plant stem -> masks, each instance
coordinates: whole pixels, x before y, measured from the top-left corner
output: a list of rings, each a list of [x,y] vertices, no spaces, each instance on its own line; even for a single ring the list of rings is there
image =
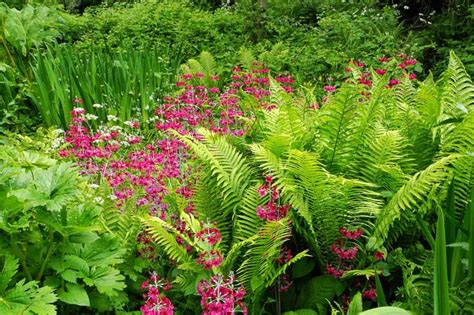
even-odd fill
[[[52,254],[55,247],[55,245],[52,239],[53,238],[53,234],[52,230],[49,234],[48,239],[49,243],[47,253],[43,261],[42,262],[40,269],[35,279],[38,281],[42,278],[47,264]]]
[[[17,243],[15,242],[13,238],[13,233],[11,236],[11,242],[13,249],[20,258],[20,262],[22,266],[24,272],[26,276],[29,281],[33,280],[33,279],[29,270],[26,263],[26,256],[24,252],[19,248]]]

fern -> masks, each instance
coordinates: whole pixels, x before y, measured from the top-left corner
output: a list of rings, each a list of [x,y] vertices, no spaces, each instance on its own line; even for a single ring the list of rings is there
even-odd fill
[[[209,168],[206,175],[201,178],[206,185],[198,186],[217,194],[212,197],[214,198],[218,197],[219,203],[214,205],[218,210],[213,216],[220,230],[223,235],[223,239],[230,240],[229,236],[233,227],[231,218],[233,217],[239,208],[244,194],[251,181],[253,172],[244,156],[225,140],[222,136],[218,136],[204,130],[199,130],[204,136],[203,142],[199,142],[189,137],[180,137],[191,149],[204,165]],[[224,251],[229,244],[223,244]],[[197,203],[201,206],[205,206],[205,203]],[[208,213],[205,209],[203,213]],[[197,194],[202,196],[202,193]]]
[[[190,243],[191,243],[187,236],[183,234],[178,231],[173,227],[157,217],[150,217],[142,218],[142,222],[145,226],[148,232],[156,243],[162,246],[167,255],[172,259],[180,263],[188,263],[191,261],[191,257],[187,253],[185,248],[179,244],[176,240],[176,235],[178,235]],[[173,234],[169,232],[171,230]]]
[[[451,117],[458,117],[467,111],[471,111],[474,104],[474,86],[462,63],[456,55],[451,50],[448,67],[444,75],[445,86],[444,87],[441,99],[441,103],[443,108],[443,113]]]
[[[351,86],[343,86],[334,96],[329,99],[328,103],[324,105],[320,111],[319,134],[316,139],[318,148],[325,163],[330,171],[338,171],[346,164],[346,160],[350,158],[350,146],[351,138],[354,134],[354,130],[351,126],[357,109],[356,102],[358,89]]]
[[[243,262],[237,271],[240,279],[247,289],[254,291],[259,291],[268,286],[271,279],[275,278],[279,269],[275,266],[276,260],[279,256],[281,247],[291,237],[291,227],[287,219],[280,221],[272,221],[265,224],[259,231],[259,236],[255,242],[245,254]]]
[[[373,235],[378,239],[386,239],[390,230],[402,217],[406,218],[411,216],[410,210],[418,209],[418,213],[422,214],[420,210],[424,208],[419,205],[429,202],[433,192],[437,190],[440,185],[450,176],[449,166],[462,156],[457,155],[451,155],[435,162],[424,170],[417,173],[410,178],[407,183],[400,188],[386,206],[378,217]],[[397,225],[397,229],[403,229],[403,225]]]

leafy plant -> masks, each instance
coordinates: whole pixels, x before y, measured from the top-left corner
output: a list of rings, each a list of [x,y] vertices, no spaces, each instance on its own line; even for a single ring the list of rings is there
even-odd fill
[[[19,281],[12,288],[9,283],[12,282],[19,267],[18,261],[19,260],[8,254],[3,256],[4,260],[3,268],[1,272],[0,283],[0,311],[5,314],[56,314],[56,306],[52,303],[56,302],[57,298],[52,288],[47,286],[41,287],[38,286],[38,281],[32,281],[26,282],[24,278]]]
[[[35,53],[35,64],[33,68],[33,77],[32,88],[30,96],[33,104],[41,114],[47,126],[59,126],[66,127],[71,119],[71,111],[74,106],[84,106],[89,113],[106,122],[108,115],[114,115],[125,121],[135,116],[139,116],[142,123],[147,124],[149,116],[157,101],[163,98],[170,89],[181,61],[179,51],[169,50],[140,51],[136,50],[114,53],[104,50],[81,53],[69,45],[55,48],[52,47],[43,52]]]
[[[63,311],[68,305],[87,306],[102,310],[110,308],[120,308],[126,300],[122,292],[125,287],[125,278],[117,267],[121,264],[126,253],[121,240],[111,233],[107,233],[101,223],[102,210],[91,202],[85,181],[79,178],[76,169],[69,163],[60,164],[44,155],[35,152],[18,150],[10,146],[3,146],[0,161],[2,167],[0,193],[0,209],[1,213],[0,236],[2,251],[10,254],[9,263],[14,255],[21,265],[21,275],[29,281],[24,290],[30,290],[23,299],[35,294],[32,290],[37,283],[47,284],[50,291],[43,289],[38,297],[40,301],[43,295],[47,303],[56,302],[56,296],[43,294],[48,293],[55,289]],[[23,282],[19,283],[18,290],[22,290]],[[112,296],[115,302],[110,305]]]

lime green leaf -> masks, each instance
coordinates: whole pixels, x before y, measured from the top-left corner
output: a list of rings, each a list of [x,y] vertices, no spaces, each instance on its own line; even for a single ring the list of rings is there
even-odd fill
[[[17,259],[10,255],[5,256],[5,261],[3,269],[1,273],[0,274],[0,293],[4,292],[8,285],[8,284],[12,279],[15,274],[16,274],[18,266],[18,259]]]
[[[317,315],[319,314],[315,311],[310,309],[299,309],[301,310],[291,311],[283,313],[283,315]]]
[[[350,303],[348,308],[347,315],[356,315],[360,314],[363,310],[363,306],[361,293],[359,292],[356,293],[358,294],[355,294]]]
[[[89,276],[89,277],[97,288],[99,292],[105,294],[109,296],[115,296],[119,291],[123,290],[126,286],[124,282],[125,276],[121,275],[119,271],[111,267],[104,266],[93,267]]]
[[[90,303],[88,295],[86,291],[82,286],[74,284],[69,284],[69,282],[66,286],[67,290],[65,291],[60,291],[58,294],[60,300],[68,304],[84,306],[90,306]]]
[[[369,310],[359,313],[361,315],[409,315],[412,313],[410,312],[405,310],[397,307],[387,306],[383,307],[380,307]]]

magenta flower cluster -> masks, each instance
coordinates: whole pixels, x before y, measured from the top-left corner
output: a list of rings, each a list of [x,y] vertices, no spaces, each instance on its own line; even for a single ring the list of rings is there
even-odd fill
[[[232,315],[239,313],[247,314],[247,309],[243,302],[243,299],[246,293],[244,287],[236,284],[236,280],[234,274],[231,272],[227,278],[220,274],[215,275],[210,278],[210,280],[201,280],[197,287],[198,292],[201,297],[201,304],[203,308],[203,315]]]
[[[281,204],[280,196],[278,192],[277,187],[272,184],[273,178],[270,176],[265,176],[265,183],[258,188],[258,193],[261,198],[269,197],[269,201],[264,205],[259,205],[257,208],[257,215],[262,219],[268,221],[276,221],[281,219],[285,217],[290,208],[290,204]]]
[[[158,275],[154,272],[150,277],[150,279],[142,283],[141,288],[148,291],[143,296],[145,303],[141,308],[142,314],[147,315],[174,315],[174,307],[170,300],[160,292],[160,290],[167,291],[171,288],[171,284],[167,281],[163,279]]]

